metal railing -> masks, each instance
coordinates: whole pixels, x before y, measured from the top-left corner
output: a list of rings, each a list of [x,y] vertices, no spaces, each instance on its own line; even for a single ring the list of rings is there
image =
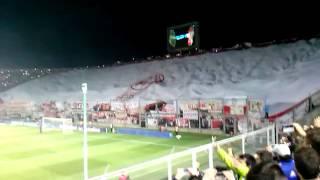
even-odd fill
[[[250,137],[254,137],[262,134],[266,134],[266,145],[273,144],[275,143],[275,125],[269,125],[269,126],[258,130],[246,133],[236,136],[218,141],[192,148],[179,152],[171,154],[155,159],[138,164],[111,172],[99,176],[88,178],[91,180],[103,180],[116,178],[120,176],[124,172],[129,173],[127,174],[133,173],[137,171],[142,170],[155,165],[161,165],[166,164],[167,172],[167,176],[169,180],[173,179],[172,178],[173,161],[183,157],[190,156],[191,154],[192,160],[192,167],[195,168],[197,161],[197,153],[205,151],[208,152],[208,167],[213,169],[214,165],[213,159],[214,151],[214,144],[224,145],[241,140],[241,152],[244,153],[246,152],[246,138]]]

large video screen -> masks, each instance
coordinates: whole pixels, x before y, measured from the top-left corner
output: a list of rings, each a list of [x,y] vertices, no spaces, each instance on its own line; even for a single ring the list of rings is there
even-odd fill
[[[176,52],[194,49],[199,48],[199,25],[196,21],[191,23],[185,24],[177,26],[169,27],[167,30],[167,48],[169,52]]]

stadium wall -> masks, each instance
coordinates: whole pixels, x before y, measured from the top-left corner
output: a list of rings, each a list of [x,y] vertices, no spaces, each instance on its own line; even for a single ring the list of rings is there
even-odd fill
[[[117,128],[116,132],[120,134],[138,135],[140,135],[150,137],[166,138],[170,138],[172,137],[172,133],[170,132],[164,132],[152,130],[145,129],[131,128]]]

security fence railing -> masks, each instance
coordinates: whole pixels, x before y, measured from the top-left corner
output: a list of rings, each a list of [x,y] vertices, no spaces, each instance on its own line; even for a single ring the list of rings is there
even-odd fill
[[[225,146],[233,148],[235,153],[252,153],[261,148],[263,148],[270,144],[274,144],[276,135],[274,125],[271,125],[264,128],[255,131],[244,133],[243,134],[225,139],[182,151],[180,152],[174,153],[149,161],[134,165],[129,167],[106,173],[102,175],[90,178],[90,180],[95,180],[116,179],[124,172],[129,174],[132,179],[167,179],[171,180],[175,171],[177,168],[196,167],[197,162],[200,162],[201,166],[199,167],[202,169],[212,168],[219,163],[216,155],[214,152],[214,145],[217,144],[223,147]]]

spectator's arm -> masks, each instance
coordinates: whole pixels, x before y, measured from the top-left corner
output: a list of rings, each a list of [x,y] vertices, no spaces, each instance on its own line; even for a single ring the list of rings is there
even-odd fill
[[[319,128],[320,126],[320,116],[316,117],[313,121],[313,125],[317,128]]]
[[[234,157],[232,148],[228,148],[228,154],[232,157]]]
[[[236,159],[232,157],[224,150],[218,146],[217,147],[217,152],[218,156],[227,166],[229,168],[233,170],[239,175],[244,177],[245,176],[246,176],[249,171],[249,168],[245,165],[240,162]]]
[[[246,164],[242,164],[242,163],[235,159],[234,162],[234,171],[239,175],[242,177],[245,177],[248,173],[250,169],[249,168]]]
[[[227,166],[227,167],[232,169],[233,167],[233,158],[230,157],[232,156],[229,156],[227,152],[219,146],[217,146],[217,152],[218,156]]]
[[[301,125],[297,123],[293,123],[294,128],[299,135],[303,137],[307,136],[306,135],[306,132],[304,130],[301,126]]]

